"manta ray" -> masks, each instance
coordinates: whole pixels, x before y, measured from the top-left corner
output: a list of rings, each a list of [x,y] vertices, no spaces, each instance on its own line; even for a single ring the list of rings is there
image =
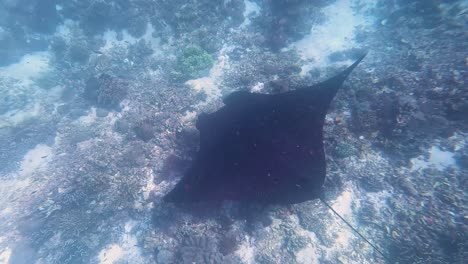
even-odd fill
[[[384,254],[341,216],[323,199],[323,186],[326,176],[326,163],[323,140],[323,128],[326,114],[333,99],[347,77],[364,58],[364,54],[350,66],[337,75],[323,82],[291,91],[272,95],[238,91],[227,96],[223,101],[225,105],[213,113],[199,115],[196,126],[200,133],[200,143],[199,150],[192,164],[183,177],[164,198],[165,202],[184,203],[230,200],[271,204],[293,204],[300,203],[318,198],[356,233],[385,258]]]
[[[326,165],[323,138],[323,127],[326,114],[331,102],[347,77],[365,56],[363,55],[349,67],[337,75],[321,83],[278,94],[265,94],[237,91],[224,98],[224,106],[214,113],[199,115],[196,126],[200,133],[200,143],[199,150],[191,166],[172,191],[165,196],[164,200],[168,202],[189,202],[225,200],[250,201],[271,204],[293,204],[319,198],[326,175]]]

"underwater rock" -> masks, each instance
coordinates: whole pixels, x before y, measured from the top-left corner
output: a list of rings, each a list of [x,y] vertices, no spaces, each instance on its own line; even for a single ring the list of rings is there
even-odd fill
[[[122,100],[126,97],[127,93],[127,83],[117,77],[113,77],[107,74],[102,74],[98,77],[91,77],[87,82],[84,90],[83,97],[92,103],[100,107],[111,110],[119,110],[119,105]]]
[[[154,138],[154,134],[156,131],[155,129],[152,121],[148,119],[144,119],[144,120],[139,121],[135,127],[134,126],[134,131],[137,137],[142,140],[146,142]]]

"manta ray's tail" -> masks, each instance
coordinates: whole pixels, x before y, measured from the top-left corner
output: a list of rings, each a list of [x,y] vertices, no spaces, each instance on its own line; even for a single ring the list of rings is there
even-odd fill
[[[386,254],[385,256],[382,251],[378,248],[371,242],[367,239],[355,228],[347,221],[337,212],[334,210],[332,206],[327,203],[323,197],[320,197],[320,200],[337,216],[350,228],[367,243],[374,249],[386,260],[387,260]]]

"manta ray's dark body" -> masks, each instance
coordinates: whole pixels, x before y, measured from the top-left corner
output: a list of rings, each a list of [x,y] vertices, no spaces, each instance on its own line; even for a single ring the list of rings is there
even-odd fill
[[[325,116],[332,100],[346,78],[364,57],[364,55],[352,65],[336,76],[322,83],[288,92],[272,95],[243,92],[234,92],[224,99],[225,106],[213,113],[200,115],[196,124],[200,134],[200,146],[197,156],[183,178],[164,199],[169,202],[191,202],[215,200],[236,200],[283,204],[298,203],[313,199],[319,198],[326,174],[326,166],[323,139],[323,128]]]

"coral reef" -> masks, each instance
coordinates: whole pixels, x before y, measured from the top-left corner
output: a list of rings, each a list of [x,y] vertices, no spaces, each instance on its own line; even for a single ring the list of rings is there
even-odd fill
[[[97,77],[92,77],[87,80],[85,89],[84,90],[83,97],[92,103],[100,107],[111,109],[119,109],[119,105],[122,100],[126,98],[127,92],[127,86],[126,82],[116,77],[106,74],[102,74]]]
[[[265,206],[230,202],[179,206],[161,203],[161,199],[178,180],[197,150],[198,136],[195,124],[198,113],[214,111],[223,105],[221,97],[235,90],[269,93],[286,92],[302,85],[315,83],[337,71],[339,67],[367,47],[373,47],[360,68],[353,72],[332,104],[324,125],[327,167],[324,198],[393,260],[403,263],[460,263],[467,259],[465,218],[468,158],[466,66],[466,5],[461,1],[370,1],[237,0],[223,1],[195,0],[95,0],[72,1],[7,0],[0,2],[0,190],[0,262],[9,254],[11,263],[98,263],[110,260],[107,249],[118,248],[121,253],[113,263],[301,263],[307,260],[326,263],[384,263],[373,250],[347,228],[318,201],[289,206]],[[342,13],[344,6],[332,5],[358,3],[349,6],[354,20],[363,22],[346,41],[355,42],[354,48],[334,50],[329,44],[328,68],[307,68],[316,58],[305,59],[293,44],[305,36],[316,26],[325,25],[324,7],[331,7]],[[48,74],[29,76],[38,68],[30,62],[22,59],[24,55],[38,51],[47,55]],[[202,86],[213,94],[183,84],[185,80],[204,77]],[[39,144],[48,145],[49,155],[25,155]],[[41,169],[31,170],[23,165],[38,161]],[[207,75],[212,65],[219,65],[214,74]]]
[[[134,128],[134,131],[137,137],[144,141],[148,141],[154,138],[155,129],[153,123],[152,125],[152,121],[148,119],[144,119],[139,122],[138,123]]]

